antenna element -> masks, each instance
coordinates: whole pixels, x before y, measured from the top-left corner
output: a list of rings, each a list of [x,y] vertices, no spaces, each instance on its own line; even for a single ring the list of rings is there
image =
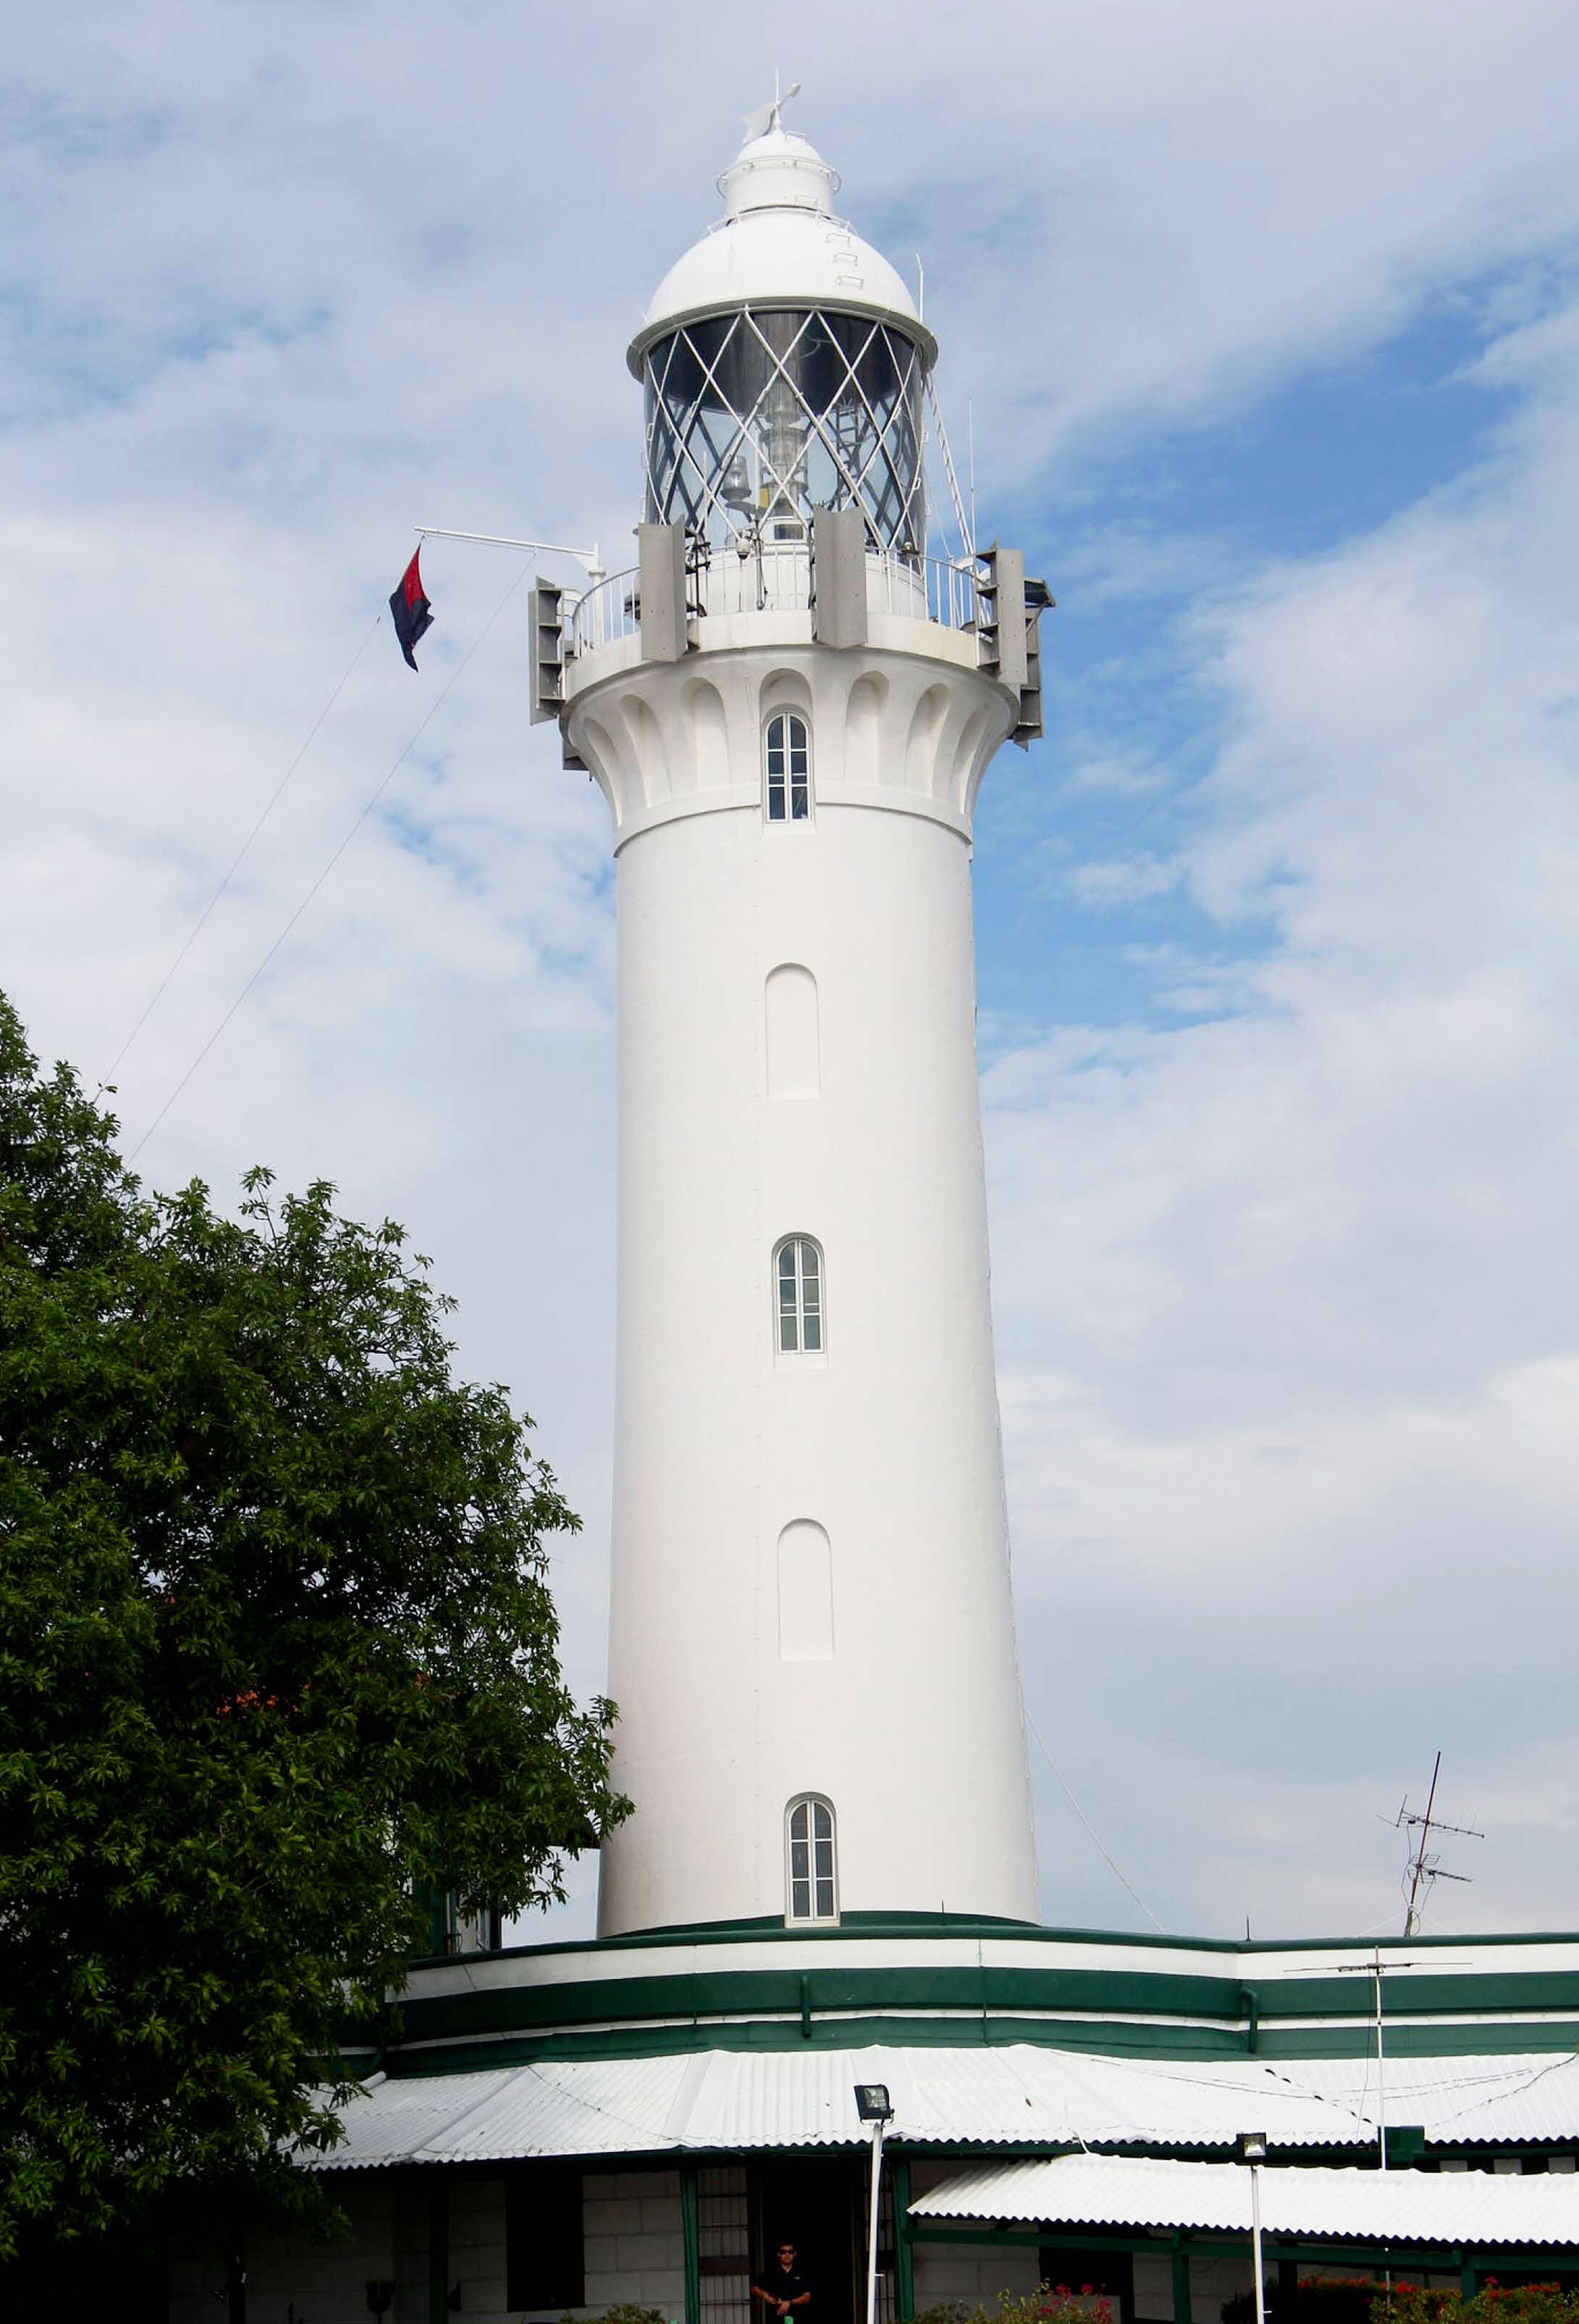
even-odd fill
[[[1434,1816],[1434,1805],[1442,1761],[1441,1750],[1437,1751],[1426,1809],[1423,1813],[1409,1810],[1407,1794],[1394,1821],[1396,1828],[1418,1836],[1406,1868],[1409,1883],[1404,1932],[1406,1938],[1418,1934],[1424,1906],[1437,1880],[1443,1878],[1467,1886],[1471,1877],[1446,1871],[1428,1851],[1432,1831],[1449,1832],[1461,1837],[1483,1838],[1485,1833],[1473,1828],[1453,1826]]]

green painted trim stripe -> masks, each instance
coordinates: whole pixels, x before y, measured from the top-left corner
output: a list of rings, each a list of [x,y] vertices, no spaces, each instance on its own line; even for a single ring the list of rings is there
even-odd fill
[[[1269,2235],[1262,2239],[1266,2255],[1291,2259],[1296,2265],[1344,2264],[1385,2267],[1404,2258],[1414,2267],[1446,2273],[1461,2270],[1465,2247],[1416,2244],[1401,2239],[1391,2245],[1299,2240]],[[1092,2248],[1154,2253],[1161,2247],[1161,2238],[1138,2228],[1073,2234],[1009,2228],[963,2230],[915,2227],[913,2240],[934,2245],[980,2247]],[[1553,2263],[1554,2255],[1572,2252],[1573,2246],[1524,2246],[1509,2247],[1473,2245],[1475,2267],[1485,2269],[1500,2265],[1529,2273]],[[1177,2238],[1189,2252],[1208,2256],[1241,2256],[1252,2246],[1249,2230],[1238,2236],[1181,2230]]]
[[[1189,2017],[1238,2025],[1246,2016],[1244,1987],[1233,1979],[1068,1969],[1042,1972],[969,1965],[941,1967],[900,1963],[831,1969],[696,1972],[569,1983],[503,1985],[430,1997],[410,1992],[401,2002],[405,2040],[427,2040],[476,2032],[574,2026],[596,2022],[777,2015],[800,2019],[803,2013],[938,2010],[1021,2015],[1071,2010]],[[1579,2015],[1578,1974],[1571,1982],[1570,2002]],[[1314,2002],[1299,2014],[1326,2015]],[[1354,2001],[1352,1981],[1343,1998]]]
[[[990,2047],[1015,2043],[1115,2056],[1187,2061],[1244,2058],[1244,2042],[1229,2031],[1215,2037],[1197,2028],[1053,2019],[911,2019],[878,2015],[813,2022],[805,2034],[799,2020],[776,2024],[739,2021],[540,2032],[388,2048],[384,2068],[391,2078],[459,2071],[553,2060],[621,2060],[708,2051],[767,2052],[803,2048],[806,2043],[827,2049],[858,2048],[878,2043],[904,2047]],[[1411,2038],[1389,2047],[1393,2056],[1525,2055],[1560,2054],[1579,2048],[1579,2018],[1561,2025],[1410,2029]],[[1317,2029],[1302,2039],[1291,2035],[1261,2047],[1259,2061],[1364,2057],[1370,2054],[1363,2029]]]
[[[1056,2017],[1193,2020],[1213,2054],[1217,2027],[1244,2052],[1253,2034],[1260,2055],[1360,2054],[1343,2046],[1371,2024],[1370,1991],[1360,1978],[1314,1978],[1253,1987],[1231,1978],[1058,1968],[1044,1971],[978,1965],[910,1965],[903,1961],[858,1966],[696,1971],[547,1983],[520,1982],[435,1995],[410,1988],[401,2004],[404,2044],[521,2033],[568,2033],[587,2025],[777,2017],[794,2022],[802,2034],[823,2015],[895,2017],[941,2009],[967,2016],[1034,2024]],[[1559,2013],[1563,2027],[1579,2024],[1579,1971],[1399,1978],[1387,1988],[1388,2049],[1405,2055],[1422,2019],[1516,2018],[1535,2012]],[[1559,2048],[1565,2036],[1550,2024],[1533,2046]]]
[[[1232,1958],[1252,1969],[1257,1959],[1296,1953],[1387,1953],[1408,1947],[1411,1954],[1438,1947],[1462,1952],[1466,1943],[1488,1949],[1550,1945],[1579,1946],[1579,1931],[1510,1932],[1467,1939],[1425,1935],[1411,1938],[1339,1937],[1253,1941],[1059,1927],[977,1916],[855,1912],[825,1929],[789,1926],[777,1917],[656,1928],[610,1937],[512,1947],[461,1958],[494,1960],[594,1953],[675,1946],[724,1945],[778,1941],[799,1945],[863,1936],[913,1936],[929,1932],[958,1937],[1134,1950],[1194,1952]],[[452,1957],[430,1957],[418,1966],[449,1966]]]

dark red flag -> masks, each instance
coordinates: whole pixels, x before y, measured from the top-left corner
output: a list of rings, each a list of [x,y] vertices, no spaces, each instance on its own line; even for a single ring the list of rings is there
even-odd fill
[[[419,576],[419,549],[413,556],[400,581],[389,601],[395,631],[406,661],[414,670],[418,669],[413,649],[432,623],[433,614]]]

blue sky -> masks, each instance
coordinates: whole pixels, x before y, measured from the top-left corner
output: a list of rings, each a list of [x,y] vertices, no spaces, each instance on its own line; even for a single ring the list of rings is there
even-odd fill
[[[1270,938],[1262,915],[1215,918],[1168,869],[1192,825],[1194,790],[1209,768],[1227,708],[1201,674],[1195,623],[1203,602],[1260,566],[1332,554],[1480,464],[1516,398],[1510,386],[1475,375],[1500,291],[1518,287],[1535,314],[1556,301],[1557,284],[1527,282],[1524,269],[1459,287],[1384,340],[1293,376],[1237,408],[1089,449],[1074,479],[989,521],[1021,528],[1060,597],[1045,627],[1050,732],[1023,766],[1005,753],[980,821],[978,847],[978,972],[989,1057],[1044,1016],[1051,992],[1060,1011],[1089,1024],[1177,1021],[1181,959],[1217,974],[1235,960],[1260,957]],[[1092,881],[1091,866],[1123,862],[1134,877]]]
[[[979,809],[975,891],[1000,1372],[1026,1697],[1040,1736],[1152,1915],[1180,1929],[1362,1932],[1393,1925],[1402,1847],[1378,1820],[1445,1749],[1448,1813],[1489,1833],[1435,1926],[1573,1924],[1579,1753],[1570,1674],[1579,1295],[1573,1234],[1579,485],[1579,170],[1571,127],[1579,26],[1561,0],[1064,0],[971,16],[937,5],[603,8],[594,23],[482,1],[435,16],[405,1],[82,4],[14,43],[5,98],[9,238],[0,284],[0,587],[5,591],[0,975],[42,1048],[100,1076],[382,606],[418,521],[620,545],[636,516],[639,413],[622,351],[650,287],[716,213],[712,181],[780,63],[855,222],[908,272],[920,248],[957,455],[973,415],[983,533],[1021,541],[1060,599],[1044,629],[1048,738],[996,763]],[[461,1363],[513,1385],[588,1525],[555,1567],[576,1683],[601,1680],[612,1336],[612,887],[601,804],[525,719],[523,608],[508,606],[252,994],[145,1145],[150,1176],[232,1187],[252,1160],[337,1181],[352,1211],[403,1217],[457,1296]],[[510,560],[435,545],[425,564],[439,618],[415,681],[378,637],[116,1075],[129,1144],[141,1139],[498,607]],[[1058,1923],[1141,1923],[1037,1752],[1045,1914]]]

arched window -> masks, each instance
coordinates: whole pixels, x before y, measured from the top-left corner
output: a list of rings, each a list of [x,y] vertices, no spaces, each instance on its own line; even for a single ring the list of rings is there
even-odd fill
[[[808,819],[810,800],[808,727],[806,720],[797,713],[780,711],[769,717],[765,730],[767,810],[769,820]]]
[[[793,1923],[836,1921],[838,1914],[834,1813],[831,1803],[820,1795],[805,1794],[790,1801],[786,1813],[786,1921]]]
[[[821,1354],[824,1348],[824,1293],[822,1256],[817,1242],[807,1237],[788,1237],[777,1246],[775,1263],[777,1350],[781,1353]]]

